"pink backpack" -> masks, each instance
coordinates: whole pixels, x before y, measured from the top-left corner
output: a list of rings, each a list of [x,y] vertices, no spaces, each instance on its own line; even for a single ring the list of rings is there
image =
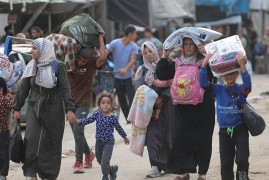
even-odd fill
[[[184,63],[178,58],[174,60],[176,64],[176,70],[175,75],[173,79],[173,82],[170,87],[171,89],[171,94],[173,102],[173,104],[191,104],[196,105],[203,102],[204,89],[201,88],[199,82],[199,67],[202,63],[202,59],[196,63],[190,62],[184,62]]]

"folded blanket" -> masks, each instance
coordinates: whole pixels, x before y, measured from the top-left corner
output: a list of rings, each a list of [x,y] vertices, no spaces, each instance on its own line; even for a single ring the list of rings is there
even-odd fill
[[[144,149],[145,144],[145,140],[146,136],[147,128],[138,128],[133,122],[132,125],[132,135],[130,143],[130,151],[137,155],[141,156],[142,158]]]
[[[148,125],[150,121],[152,114],[154,104],[158,96],[156,92],[152,89],[145,85],[141,85],[137,90],[131,107],[129,113],[127,120],[135,124],[136,126],[140,128],[146,128]]]
[[[165,49],[169,49],[175,47],[179,47],[183,48],[183,39],[186,38],[191,38],[197,46],[198,45],[202,43],[205,44],[206,44],[213,41],[212,40],[220,38],[223,35],[220,33],[206,28],[190,27],[185,27],[180,29],[179,29],[171,34],[165,41],[164,44]]]
[[[2,73],[3,78],[7,81],[9,81],[12,77],[14,69],[14,64],[10,62],[8,56],[5,55],[0,53],[0,70]]]
[[[132,132],[132,134],[130,146],[130,150],[135,154],[142,156],[143,154],[144,147],[146,135],[147,127],[151,119],[153,108],[153,107],[158,96],[156,92],[152,89],[145,85],[141,85],[137,90],[134,98],[127,120],[133,123]]]

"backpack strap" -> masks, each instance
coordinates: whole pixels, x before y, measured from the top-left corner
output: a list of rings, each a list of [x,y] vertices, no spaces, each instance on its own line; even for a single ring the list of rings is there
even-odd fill
[[[59,74],[58,69],[58,60],[54,60],[53,63],[55,74],[57,78]]]
[[[145,75],[148,70],[143,63],[142,68],[143,71],[142,76],[146,76]]]

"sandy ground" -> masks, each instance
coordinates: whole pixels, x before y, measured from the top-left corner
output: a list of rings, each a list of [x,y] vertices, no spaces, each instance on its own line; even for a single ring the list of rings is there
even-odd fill
[[[255,100],[250,102],[263,116],[268,126],[262,135],[255,137],[250,136],[250,149],[251,153],[249,161],[250,163],[249,175],[251,180],[269,180],[269,105],[269,96],[265,96],[263,100]],[[117,180],[141,180],[146,179],[145,176],[150,169],[150,165],[149,163],[147,150],[145,147],[144,156],[140,157],[131,153],[128,146],[124,144],[122,139],[116,132],[115,135],[116,142],[114,148],[111,164],[117,164],[119,167],[118,176]],[[72,167],[75,161],[74,150],[74,139],[69,125],[67,122],[66,125],[63,142],[63,152],[66,156],[62,158],[62,165],[58,180],[100,180],[102,176],[100,166],[95,159],[93,163],[93,168],[89,169],[85,169],[85,174],[73,174],[73,169]],[[220,180],[220,168],[218,136],[218,124],[216,123],[213,139],[213,150],[210,167],[207,175],[207,179],[212,180]],[[261,93],[269,90],[269,75],[253,75],[252,78],[253,86],[253,90],[249,97],[257,96]],[[8,180],[23,180],[25,179],[22,172],[21,164],[16,164],[11,162]],[[90,146],[94,149],[95,139],[94,140],[95,132],[95,124],[87,125],[85,131],[86,138]],[[120,123],[126,131],[129,137],[131,133],[131,125],[126,124],[122,113],[120,116]],[[164,174],[160,177],[151,179],[169,180],[173,180],[176,176]],[[197,180],[197,174],[191,174],[191,180]]]

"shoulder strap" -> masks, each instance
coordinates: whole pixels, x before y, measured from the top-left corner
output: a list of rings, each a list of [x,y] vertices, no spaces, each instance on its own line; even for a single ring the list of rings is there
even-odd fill
[[[142,74],[144,77],[145,74],[148,70],[143,63],[142,68],[143,72]]]
[[[53,63],[55,74],[57,78],[59,74],[58,69],[58,60],[54,60]]]
[[[242,103],[241,99],[231,88],[226,85],[226,87],[228,94],[232,97],[236,104],[240,113],[242,112]]]

